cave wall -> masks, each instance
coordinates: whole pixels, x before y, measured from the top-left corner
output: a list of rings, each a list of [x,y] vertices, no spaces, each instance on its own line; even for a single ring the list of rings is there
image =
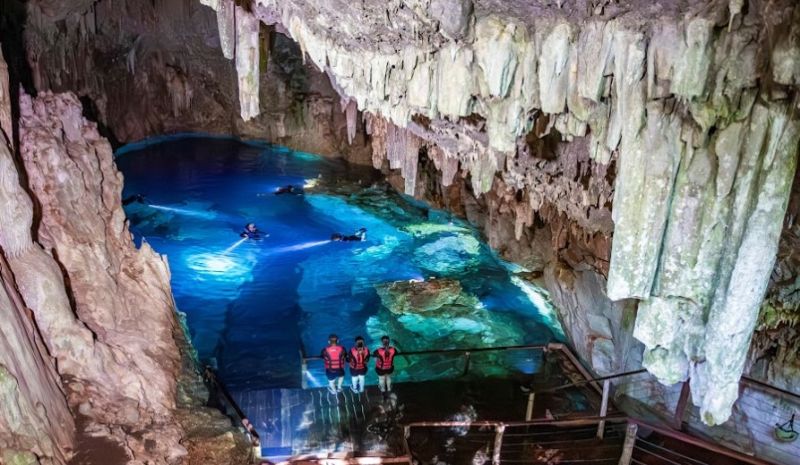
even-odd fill
[[[325,76],[302,59],[296,44],[272,28],[253,21],[249,25],[250,34],[236,36],[246,38],[252,53],[248,62],[228,60],[222,53],[236,44],[220,40],[215,13],[194,0],[176,0],[153,2],[145,0],[105,0],[100,2],[72,2],[72,8],[36,1],[27,4],[24,35],[25,51],[33,88],[28,90],[72,91],[81,98],[88,116],[99,122],[105,134],[115,143],[133,142],[154,135],[190,131],[264,139],[300,150],[331,156],[347,155],[357,160],[369,151],[361,130],[348,145],[346,116],[341,109],[342,101]],[[255,99],[245,104],[247,119],[240,116],[239,83],[256,93]],[[240,81],[237,77],[243,63],[260,66],[259,71]]]
[[[65,464],[71,458],[77,437],[89,435],[108,439],[107,445],[134,464],[177,464],[187,453],[180,443],[185,434],[175,415],[180,353],[173,337],[177,324],[169,283],[169,271],[165,260],[146,245],[138,249],[133,244],[121,204],[122,178],[114,166],[110,143],[99,135],[95,124],[83,119],[81,104],[74,95],[42,93],[36,99],[23,93],[19,97],[19,119],[2,118],[4,134],[10,133],[9,121],[18,128],[19,146],[14,156],[10,145],[3,144],[0,155],[3,219],[0,229],[2,281],[3,351],[1,356],[3,407],[0,419],[0,442],[3,462],[26,464]],[[4,84],[3,108],[9,108],[8,84]],[[82,425],[78,432],[73,417]]]
[[[489,0],[395,0],[384,2],[259,1],[234,3],[224,0],[149,2],[130,0],[94,2],[31,2],[25,39],[36,90],[75,90],[111,135],[124,142],[159,133],[195,130],[255,137],[380,168],[397,189],[455,211],[483,229],[491,245],[507,258],[524,264],[551,293],[569,337],[582,359],[599,374],[618,372],[645,364],[665,384],[692,378],[693,422],[722,423],[730,415],[743,369],[784,387],[795,385],[798,371],[797,230],[797,172],[800,9],[791,1],[561,2],[508,3]],[[648,380],[645,389],[627,391],[661,409],[676,390]],[[735,424],[743,416],[733,408]]]
[[[40,456],[45,464],[64,464],[72,447],[75,427],[58,374],[55,361],[51,356],[36,326],[35,319],[19,292],[16,280],[4,255],[0,255],[0,339],[0,463],[32,463]],[[18,219],[22,227],[31,226],[24,220],[31,203],[21,187],[12,151],[12,124],[8,77],[5,62],[0,56],[0,184],[0,214],[4,220],[0,228],[0,246],[4,250],[17,249],[25,243],[25,233],[10,225],[10,218]]]
[[[797,118],[798,42],[800,10],[794,2],[736,4],[723,2],[656,3],[652,9],[634,8],[569,14],[534,4],[531,18],[498,14],[495,2],[474,2],[456,37],[445,31],[432,2],[390,2],[385,5],[356,5],[333,2],[313,7],[301,1],[279,2],[260,0],[253,3],[253,16],[283,24],[315,64],[326,70],[343,94],[356,100],[359,108],[387,119],[385,150],[390,169],[401,169],[405,193],[414,194],[420,139],[435,143],[447,159],[455,158],[469,173],[473,191],[480,195],[492,189],[496,176],[523,193],[540,190],[534,177],[527,176],[528,164],[515,164],[522,138],[534,130],[540,116],[548,118],[541,135],[554,128],[566,140],[588,137],[588,155],[600,165],[616,162],[612,219],[615,224],[605,293],[613,300],[635,299],[640,301],[633,334],[645,344],[644,365],[666,385],[691,379],[692,401],[701,408],[704,422],[717,425],[729,418],[760,307],[772,270],[795,169],[800,125]],[[574,188],[568,198],[586,207],[570,219],[584,224],[594,209],[603,210],[608,196],[587,185]],[[537,210],[539,195],[528,196],[531,209]],[[326,24],[349,25],[332,33]],[[522,209],[523,222],[532,215]],[[368,67],[358,66],[366,55]]]

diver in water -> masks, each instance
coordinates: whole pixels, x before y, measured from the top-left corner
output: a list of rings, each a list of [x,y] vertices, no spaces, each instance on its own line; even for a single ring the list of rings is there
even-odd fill
[[[291,194],[292,195],[303,195],[304,193],[303,188],[298,186],[292,185],[287,185],[278,188],[275,192],[275,195]]]
[[[144,204],[146,203],[146,199],[144,195],[140,194],[134,194],[122,199],[122,204],[123,206],[127,206],[133,203],[137,203]]]
[[[334,233],[331,237],[331,241],[342,241],[346,242],[353,241],[366,241],[366,237],[367,229],[362,227],[358,230],[352,235],[344,235],[340,233]]]
[[[261,239],[262,237],[261,231],[256,227],[255,223],[248,223],[243,231],[240,233],[240,237],[247,239]]]

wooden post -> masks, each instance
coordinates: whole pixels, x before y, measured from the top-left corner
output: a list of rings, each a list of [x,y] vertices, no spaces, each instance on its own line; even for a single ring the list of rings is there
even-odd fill
[[[632,457],[633,450],[635,443],[638,429],[638,425],[634,423],[628,423],[627,425],[623,448],[618,465],[630,465]]]
[[[528,400],[525,418],[525,421],[531,421],[533,417],[533,409],[534,405],[535,393],[534,392],[530,392],[528,396]]]
[[[601,406],[599,415],[601,418],[605,418],[607,414],[609,396],[610,386],[610,379],[603,380],[603,386]],[[597,438],[601,440],[604,438],[605,420],[601,420],[598,424],[597,434]]]
[[[493,451],[492,458],[492,465],[500,465],[501,451],[504,431],[506,426],[502,424],[496,427],[496,432]]]
[[[675,412],[673,420],[673,427],[677,430],[682,430],[682,427],[684,415],[689,398],[690,392],[690,386],[688,381],[684,381],[682,385],[680,396],[677,403]]]

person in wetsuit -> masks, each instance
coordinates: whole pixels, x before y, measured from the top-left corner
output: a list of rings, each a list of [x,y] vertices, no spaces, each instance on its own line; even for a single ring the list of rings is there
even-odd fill
[[[355,393],[363,393],[365,388],[365,376],[367,372],[367,363],[370,357],[369,349],[365,345],[364,339],[361,335],[355,338],[355,346],[350,349],[347,357],[349,362],[351,378],[351,390]]]
[[[122,204],[123,206],[127,206],[135,202],[136,203],[145,204],[146,202],[146,198],[141,194],[134,194],[127,197],[122,200]]]
[[[367,231],[366,228],[361,228],[352,235],[344,235],[340,233],[334,233],[331,237],[331,241],[346,241],[344,242],[353,241],[366,241],[366,235]]]
[[[304,193],[302,187],[290,185],[280,187],[275,191],[275,195],[291,194],[292,195],[303,195]]]
[[[247,239],[261,239],[262,235],[260,230],[256,226],[254,223],[248,223],[245,228],[240,234],[240,237]]]
[[[338,344],[338,336],[335,334],[330,334],[328,341],[328,346],[323,349],[321,353],[324,363],[326,376],[328,380],[328,389],[331,394],[335,395],[342,390],[342,386],[344,378],[344,367],[346,359],[346,352],[343,346]]]

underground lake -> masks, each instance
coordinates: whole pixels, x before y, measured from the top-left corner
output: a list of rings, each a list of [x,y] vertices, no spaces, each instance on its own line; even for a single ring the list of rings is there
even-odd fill
[[[301,354],[318,355],[332,332],[337,334],[345,347],[351,347],[356,336],[363,335],[369,348],[377,347],[381,335],[389,335],[400,352],[518,346],[564,340],[562,329],[544,292],[518,275],[523,269],[499,258],[468,223],[394,191],[382,181],[366,182],[370,170],[268,144],[207,137],[180,137],[135,144],[118,151],[116,162],[125,179],[123,198],[129,199],[125,208],[135,240],[147,242],[168,258],[177,308],[185,315],[190,335],[200,361],[215,368],[219,376],[232,391],[325,385],[322,364],[301,364]],[[399,358],[397,380],[433,380],[456,376],[462,368],[454,357],[433,355],[406,360]],[[537,354],[523,352],[477,356],[472,368],[488,376],[535,372],[541,363]],[[367,230],[365,241],[331,241],[332,234],[351,235],[361,227]],[[249,222],[255,224],[261,236],[250,240],[239,236]],[[366,384],[375,384],[375,374],[369,373]]]

